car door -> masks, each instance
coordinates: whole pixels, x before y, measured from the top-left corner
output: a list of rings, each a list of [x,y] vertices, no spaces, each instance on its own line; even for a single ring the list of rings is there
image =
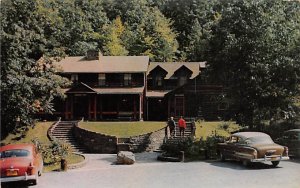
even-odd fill
[[[236,136],[231,136],[224,149],[224,155],[229,158],[235,158],[235,154],[237,150],[237,143],[238,137]]]

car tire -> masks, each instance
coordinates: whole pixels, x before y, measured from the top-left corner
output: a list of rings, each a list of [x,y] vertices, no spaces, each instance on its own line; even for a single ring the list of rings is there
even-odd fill
[[[272,165],[273,167],[277,167],[280,161],[272,161]]]
[[[250,162],[246,160],[243,160],[242,162],[243,166],[248,167],[250,166]]]
[[[32,180],[32,184],[35,185],[37,185],[39,180],[39,172],[37,172],[36,177],[36,179]]]

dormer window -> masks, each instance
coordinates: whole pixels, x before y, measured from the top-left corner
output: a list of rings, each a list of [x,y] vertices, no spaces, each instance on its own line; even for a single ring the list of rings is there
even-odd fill
[[[99,74],[98,75],[98,85],[100,86],[104,86],[105,84],[105,74],[101,73]]]
[[[187,83],[187,76],[185,75],[180,75],[178,78],[178,85],[181,86]]]
[[[163,80],[162,76],[158,75],[156,75],[154,79],[154,85],[157,86],[162,86],[163,84]]]
[[[72,74],[71,77],[71,81],[75,83],[78,82],[78,74]]]

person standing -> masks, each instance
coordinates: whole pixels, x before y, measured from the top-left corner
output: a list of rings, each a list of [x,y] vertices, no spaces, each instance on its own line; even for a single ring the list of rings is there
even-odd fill
[[[176,125],[173,117],[170,117],[170,118],[167,124],[169,128],[170,132],[170,136],[173,137],[174,135],[174,130]]]
[[[183,118],[182,116],[181,116],[178,122],[180,133],[180,137],[184,137],[184,135],[186,127],[186,122]]]

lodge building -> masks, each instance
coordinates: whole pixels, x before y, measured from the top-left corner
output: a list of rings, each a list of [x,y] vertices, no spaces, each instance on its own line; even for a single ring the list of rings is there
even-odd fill
[[[203,117],[205,119],[215,119],[219,117],[223,117],[227,112],[226,105],[220,103],[217,99],[220,93],[223,92],[223,87],[216,85],[210,85],[206,83],[201,76],[201,72],[205,69],[205,62],[149,62],[149,56],[103,56],[99,53],[92,52],[88,52],[87,56],[66,57],[60,61],[55,63],[59,70],[58,74],[71,80],[72,84],[69,88],[65,88],[64,91],[67,96],[65,100],[55,100],[54,105],[55,111],[52,117],[61,117],[65,120],[75,120],[83,118],[86,120],[125,120],[136,121],[141,120],[154,121],[165,120],[171,116]]]

